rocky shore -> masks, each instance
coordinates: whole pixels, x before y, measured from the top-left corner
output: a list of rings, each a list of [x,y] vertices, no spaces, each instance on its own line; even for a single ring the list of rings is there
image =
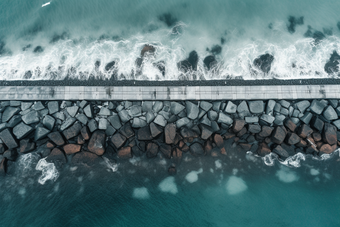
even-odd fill
[[[228,155],[227,144],[242,152],[251,151],[261,157],[274,153],[279,159],[284,160],[300,152],[306,154],[317,156],[334,152],[338,148],[340,137],[340,108],[338,100],[310,100],[226,101],[133,101],[110,102],[94,101],[89,102],[85,101],[36,101],[32,102],[6,101],[1,102],[0,111],[1,122],[0,127],[0,172],[5,175],[8,164],[15,161],[20,155],[34,151],[48,162],[53,162],[59,169],[66,165],[75,165],[88,166],[95,165],[103,156],[115,161],[130,159],[134,156],[145,156],[151,159],[165,158],[171,160],[171,164],[168,170],[170,174],[176,174],[176,168],[181,162],[183,152],[190,153],[193,157],[204,156],[220,157]]]

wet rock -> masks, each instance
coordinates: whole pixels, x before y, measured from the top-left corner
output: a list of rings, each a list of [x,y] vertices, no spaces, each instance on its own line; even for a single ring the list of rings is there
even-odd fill
[[[199,113],[199,107],[195,104],[189,101],[187,101],[186,104],[187,117],[193,120],[197,118]]]
[[[245,124],[245,120],[237,119],[235,121],[234,119],[233,127],[233,131],[236,133],[240,131],[241,131]]]
[[[288,133],[286,140],[289,145],[294,145],[300,142],[301,139],[297,134],[293,133]]]
[[[59,106],[58,101],[51,101],[49,102],[48,102],[47,106],[49,111],[49,115],[50,113],[51,115],[59,111]]]
[[[231,114],[236,113],[237,109],[237,104],[236,106],[233,102],[229,101],[228,102],[228,103],[225,109],[225,112]]]
[[[126,139],[126,137],[122,135],[118,132],[112,136],[111,139],[112,144],[118,149],[125,143]]]
[[[190,147],[190,153],[194,156],[201,156],[205,154],[205,152],[201,144],[197,143],[193,143]]]
[[[98,128],[98,124],[96,120],[95,119],[91,119],[88,124],[88,127],[91,133],[97,130]]]
[[[13,128],[13,133],[16,137],[16,138],[20,140],[21,139],[28,135],[29,133],[33,131],[33,128],[27,125],[22,122],[21,123]]]
[[[148,158],[152,158],[157,156],[158,152],[158,145],[154,143],[148,143],[147,148],[147,152],[146,154]]]
[[[174,143],[175,138],[176,134],[176,125],[174,124],[170,124],[166,125],[165,130],[164,128],[165,141],[167,144],[171,144]]]
[[[296,125],[291,119],[287,119],[284,123],[285,127],[289,129],[290,131],[294,132],[297,126]]]
[[[312,112],[318,115],[320,115],[323,111],[326,106],[325,104],[317,100],[313,100],[311,105],[310,108]]]
[[[216,145],[220,148],[224,147],[224,143],[223,138],[221,135],[217,134],[215,134],[213,138],[214,141]]]
[[[62,164],[66,163],[66,161],[67,161],[65,156],[63,152],[59,149],[58,148],[54,148],[51,153],[47,156],[46,161],[49,162],[57,163]]]
[[[305,110],[310,106],[310,102],[306,100],[302,100],[304,101],[297,102],[296,105],[300,112],[303,113],[304,113]]]
[[[70,106],[72,107],[67,107],[66,109],[69,114],[71,117],[75,117],[76,113],[77,114],[79,107],[77,106]]]
[[[122,126],[120,119],[118,115],[113,115],[111,116],[110,116],[107,118],[111,125],[117,130],[119,130]]]
[[[145,126],[145,127],[139,129],[138,132],[137,137],[138,135],[138,140],[152,140],[153,138],[153,136],[151,134],[150,128],[149,126]]]
[[[83,110],[85,115],[89,118],[93,118],[93,112],[92,107],[90,104],[86,106]]]
[[[2,158],[0,165],[0,175],[4,176],[6,174],[7,170],[7,159],[6,158]]]
[[[8,148],[8,149],[12,149],[18,147],[18,145],[14,138],[13,137],[11,133],[8,129],[6,129],[0,132],[0,137],[2,141],[3,141]]]
[[[219,114],[218,123],[223,123],[229,125],[231,125],[233,123],[233,119],[231,118],[227,115],[221,112]]]
[[[72,158],[72,164],[77,165],[81,165],[90,166],[95,165],[101,160],[97,155],[90,152],[77,152]]]
[[[279,145],[278,145],[273,149],[273,153],[276,153],[279,157],[280,159],[285,160],[289,157],[289,153]]]
[[[272,133],[271,139],[272,141],[273,142],[277,144],[281,144],[284,140],[286,136],[286,131],[283,127],[279,126],[277,126]]]
[[[329,144],[323,144],[320,148],[320,152],[327,154],[329,154],[335,151],[335,150],[332,145],[331,147]]]
[[[154,139],[156,137],[163,132],[163,129],[161,127],[157,125],[153,122],[151,123],[150,124],[150,129],[151,135]]]
[[[189,53],[189,58],[185,60],[179,62],[177,65],[179,69],[186,73],[187,72],[191,70],[196,71],[197,69],[198,59],[198,55],[196,51],[193,51]]]
[[[77,136],[80,132],[80,131],[82,128],[81,124],[78,122],[74,124],[74,125],[67,129],[63,131],[63,133],[64,137],[68,140]]]
[[[134,132],[132,128],[131,129],[131,125],[130,123],[126,123],[120,130],[120,133],[127,138],[132,138],[130,137],[134,136]]]
[[[205,111],[206,112],[210,110],[212,108],[213,104],[209,102],[205,101],[201,101],[199,105],[201,109]]]
[[[258,147],[257,152],[259,156],[263,157],[268,154],[271,153],[271,150],[266,143],[260,143]]]
[[[269,73],[270,69],[271,69],[271,65],[274,60],[274,57],[271,55],[267,53],[267,54],[262,55],[255,59],[253,63],[255,67],[256,67],[261,70],[261,71],[265,73]]]
[[[124,147],[120,148],[117,152],[117,156],[120,158],[124,159],[128,159],[132,157],[131,147]]]
[[[59,132],[57,131],[55,132],[51,132],[53,133],[48,134],[48,138],[54,143],[58,146],[61,146],[65,144],[65,142],[63,138]]]
[[[305,139],[306,138],[310,136],[313,132],[313,131],[308,125],[304,124],[302,125],[301,125],[297,131],[297,133],[300,137]]]
[[[209,126],[202,124],[200,125],[201,131],[201,138],[204,140],[208,139],[212,134],[213,133],[213,129]]]
[[[255,114],[259,114],[263,113],[264,109],[264,105],[263,101],[248,101],[249,108],[251,113]]]
[[[322,140],[322,137],[320,133],[318,132],[314,132],[312,135],[313,138],[315,142],[318,142]]]
[[[328,62],[325,64],[324,69],[328,74],[338,73],[339,72],[339,68],[340,56],[336,51],[332,51],[334,52],[332,53],[330,58]]]
[[[47,129],[52,130],[54,126],[55,122],[55,119],[52,117],[48,115],[46,115],[43,119],[43,124]]]
[[[166,144],[161,144],[159,147],[159,149],[164,156],[165,158],[170,159],[171,157],[171,146]]]
[[[35,53],[41,53],[45,50],[40,46],[36,46],[33,51]]]
[[[329,123],[325,123],[323,133],[323,138],[324,142],[330,144],[328,145],[333,145],[337,143],[337,131],[334,125],[332,125]]]
[[[171,102],[171,105],[170,110],[172,114],[176,115],[182,111],[185,107],[179,103],[177,102]]]
[[[114,69],[115,67],[115,61],[110,61],[112,62],[107,63],[105,67],[105,71],[110,71]]]
[[[216,67],[217,63],[215,56],[211,55],[210,55],[206,57],[205,57],[203,61],[204,64],[208,69],[209,70],[215,67]]]
[[[154,123],[156,123],[158,125],[165,127],[165,126],[167,123],[166,119],[161,115],[157,115],[155,119],[154,118]]]
[[[67,155],[76,154],[74,153],[80,152],[81,149],[81,145],[75,144],[67,144],[63,146],[63,149]]]
[[[338,116],[336,112],[332,106],[328,106],[323,113],[323,116],[329,121],[330,121],[338,119]]]
[[[266,123],[266,124],[270,125],[275,121],[275,117],[270,115],[264,114],[262,114],[260,118],[261,121]]]
[[[88,145],[88,150],[93,153],[94,153],[99,156],[103,155],[105,151],[105,142],[106,136],[104,131],[98,131],[100,130],[96,131],[92,134],[92,135]]]
[[[8,106],[2,114],[2,121],[3,123],[8,121],[16,114],[20,112],[20,108],[16,107],[14,107]]]
[[[24,139],[26,140],[21,140],[20,143],[20,153],[27,153],[34,150],[35,148],[35,143],[33,143],[29,142],[29,139]]]

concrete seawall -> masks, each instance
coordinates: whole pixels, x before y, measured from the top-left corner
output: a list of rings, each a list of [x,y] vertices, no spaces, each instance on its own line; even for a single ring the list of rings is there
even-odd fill
[[[320,85],[312,84],[314,85],[266,85],[244,86],[0,86],[0,99],[3,100],[92,100],[99,100],[103,101],[108,100],[243,100],[294,99],[336,99],[340,98],[340,85],[336,84]]]

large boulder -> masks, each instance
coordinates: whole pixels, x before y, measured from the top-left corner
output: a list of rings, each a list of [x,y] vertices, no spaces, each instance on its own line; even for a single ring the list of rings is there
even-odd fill
[[[332,145],[336,144],[337,142],[337,131],[335,126],[330,124],[331,123],[325,123],[323,133],[323,138],[324,142],[329,144]]]
[[[164,130],[165,140],[166,143],[169,144],[173,144],[175,140],[176,132],[176,125],[172,123],[171,124],[167,124]]]
[[[197,143],[193,143],[190,147],[190,153],[194,156],[201,156],[205,154],[205,153],[204,149],[202,145],[196,142]]]
[[[47,156],[46,160],[47,162],[51,162],[61,164],[67,163],[65,162],[67,161],[65,155],[60,149],[56,148],[54,148],[51,153]]]
[[[158,152],[158,148],[159,148],[157,144],[153,143],[148,143],[147,148],[147,152],[146,154],[148,158],[152,158],[157,156]]]
[[[88,145],[88,150],[93,153],[94,153],[99,156],[103,155],[105,151],[105,143],[106,135],[104,131],[98,131],[100,130],[96,131],[92,134],[92,135]]]
[[[171,157],[171,146],[166,144],[161,144],[159,148],[159,149],[165,157],[166,158],[170,159]]]
[[[199,113],[199,109],[198,105],[195,104],[189,101],[187,101],[186,104],[187,117],[193,120],[197,118]]]
[[[139,129],[138,132],[138,140],[152,140],[153,138],[150,131],[150,127],[149,126],[145,126],[145,127]]]
[[[177,65],[179,69],[186,73],[187,72],[191,70],[196,71],[197,69],[198,59],[198,55],[196,51],[193,51],[189,53],[189,58],[185,60],[179,62]]]
[[[209,69],[207,70],[214,69],[212,68],[216,67],[217,63],[215,56],[211,55],[210,55],[206,57],[205,57],[203,61],[204,65]]]
[[[63,146],[63,148],[66,154],[68,155],[73,154],[79,152],[80,152],[81,148],[81,145],[75,144],[67,144]]]
[[[63,138],[59,132],[57,131],[55,132],[51,132],[53,133],[48,134],[48,138],[54,143],[58,146],[61,146],[65,144],[65,142]]]
[[[68,140],[75,137],[76,136],[80,133],[80,131],[82,128],[81,124],[78,122],[74,124],[74,125],[67,129],[63,131],[63,134],[67,140]]]
[[[4,130],[0,132],[0,137],[1,139],[5,144],[8,148],[8,149],[12,149],[18,147],[18,145],[14,138],[13,137],[11,132],[7,129]]]
[[[101,159],[96,154],[89,152],[77,152],[72,158],[72,164],[76,165],[80,165],[91,166],[97,164]]]
[[[126,137],[122,135],[118,132],[112,136],[111,139],[112,144],[118,149],[125,143],[126,139]]]
[[[123,147],[119,149],[117,153],[118,157],[120,158],[127,159],[132,157],[131,147]]]
[[[267,53],[267,54],[262,55],[255,59],[253,63],[255,67],[256,67],[262,71],[262,72],[267,73],[270,71],[272,62],[274,61],[274,57],[271,55]]]
[[[286,136],[286,130],[283,128],[285,127],[277,126],[274,130],[272,134],[272,139],[271,137],[272,142],[276,143],[277,144],[281,144],[284,140]]]
[[[31,132],[33,131],[33,128],[31,126],[24,124],[26,123],[21,122],[21,123],[14,127],[13,129],[13,133],[16,137],[16,138],[20,140],[21,139],[23,138]]]

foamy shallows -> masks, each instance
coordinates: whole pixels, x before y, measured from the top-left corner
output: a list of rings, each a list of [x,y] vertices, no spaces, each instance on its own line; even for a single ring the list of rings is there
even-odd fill
[[[132,197],[138,199],[149,199],[150,197],[148,190],[146,187],[142,187],[140,188],[134,188],[133,192]]]
[[[228,194],[231,195],[235,195],[243,192],[247,190],[248,187],[243,179],[239,177],[234,176],[230,176],[226,184],[226,189]]]
[[[203,169],[201,168],[197,171],[192,171],[187,174],[185,178],[189,183],[193,183],[197,181],[198,179],[198,174],[202,173],[203,171]]]
[[[40,159],[36,167],[36,170],[42,171],[42,175],[39,177],[38,182],[43,185],[46,181],[50,180],[54,181],[59,177],[59,173],[54,164],[52,163],[47,163],[46,158],[44,159]]]
[[[298,180],[299,178],[295,172],[289,168],[284,166],[280,166],[280,171],[279,169],[276,173],[276,175],[279,179],[281,181],[285,183],[291,183]]]
[[[158,184],[159,189],[163,192],[174,194],[176,194],[178,193],[178,189],[176,184],[175,182],[175,178],[172,176],[170,176],[161,181],[159,185]]]

